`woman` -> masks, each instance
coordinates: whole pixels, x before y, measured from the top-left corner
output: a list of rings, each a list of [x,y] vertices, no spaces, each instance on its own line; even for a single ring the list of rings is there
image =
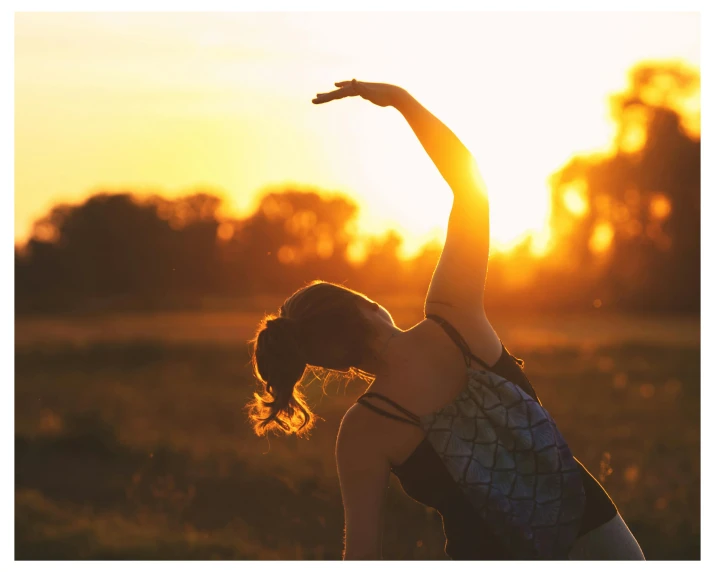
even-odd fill
[[[382,509],[390,472],[396,475],[409,496],[441,512],[446,539],[445,552],[453,559],[567,558],[576,559],[643,559],[642,551],[605,491],[583,466],[574,459],[523,372],[522,363],[507,352],[484,312],[483,298],[489,248],[489,217],[487,193],[478,176],[473,157],[455,135],[406,91],[393,85],[352,81],[336,82],[337,90],[317,96],[312,103],[319,104],[357,95],[379,106],[396,108],[404,117],[455,195],[443,250],[429,287],[425,303],[426,319],[404,332],[396,326],[388,310],[356,291],[318,280],[290,295],[275,316],[264,319],[254,340],[253,367],[266,392],[251,404],[251,416],[258,434],[274,428],[288,433],[307,431],[313,418],[297,387],[307,365],[367,375],[372,381],[367,392],[344,414],[335,449],[345,513],[345,559],[380,559]],[[530,421],[521,434],[512,429],[508,404],[492,409],[484,400],[494,398],[517,402]],[[526,467],[527,460],[549,464],[543,473]],[[489,412],[504,410],[504,421],[489,416]],[[516,483],[532,483],[519,497]],[[539,450],[535,443],[548,439],[550,446]],[[486,434],[496,436],[486,444],[478,440]],[[494,459],[483,460],[485,451],[494,451]],[[541,502],[554,492],[553,502]]]

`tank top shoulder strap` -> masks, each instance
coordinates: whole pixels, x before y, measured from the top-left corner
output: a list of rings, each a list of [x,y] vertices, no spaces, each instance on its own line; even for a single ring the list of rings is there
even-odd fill
[[[375,392],[366,392],[357,399],[357,403],[365,406],[375,412],[386,417],[399,421],[420,427],[421,427],[419,416],[406,409],[387,397]],[[387,411],[368,401],[367,398],[374,398],[379,399],[387,403],[406,416],[406,418]]]
[[[466,365],[469,367],[473,359],[475,361],[488,371],[492,369],[482,360],[471,352],[467,343],[455,327],[446,320],[440,316],[432,313],[426,315],[426,318],[431,319],[439,324],[460,349],[464,357]]]

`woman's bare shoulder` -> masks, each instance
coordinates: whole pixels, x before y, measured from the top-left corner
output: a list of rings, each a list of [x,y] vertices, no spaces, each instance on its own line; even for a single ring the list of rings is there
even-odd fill
[[[338,459],[358,455],[362,457],[366,455],[378,459],[387,458],[387,453],[384,449],[385,440],[379,438],[381,422],[378,416],[366,407],[356,402],[346,412],[341,421],[336,441],[336,455]]]

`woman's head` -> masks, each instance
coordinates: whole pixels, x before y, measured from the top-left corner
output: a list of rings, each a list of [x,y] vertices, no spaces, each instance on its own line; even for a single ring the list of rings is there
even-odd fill
[[[315,281],[297,291],[284,302],[277,314],[265,317],[252,341],[253,353],[252,362],[254,374],[264,384],[264,396],[255,395],[255,400],[249,404],[249,414],[257,434],[273,429],[290,433],[307,431],[312,426],[313,418],[297,386],[304,374],[307,365],[345,372],[360,370],[366,361],[373,359],[373,346],[381,328],[394,326],[391,316],[384,308],[363,295],[348,288],[328,282]]]

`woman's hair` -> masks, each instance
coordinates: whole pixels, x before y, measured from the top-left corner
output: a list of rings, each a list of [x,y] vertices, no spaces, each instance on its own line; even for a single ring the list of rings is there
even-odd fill
[[[256,433],[261,436],[270,430],[301,434],[309,430],[314,422],[313,416],[297,386],[302,379],[307,366],[316,366],[332,370],[359,373],[358,367],[370,353],[370,343],[375,333],[371,324],[360,311],[360,307],[378,309],[378,305],[361,294],[343,286],[323,281],[313,281],[290,296],[280,308],[278,314],[266,316],[261,322],[254,338],[249,342],[253,344],[252,364],[254,373],[262,385],[263,395],[254,394],[254,400],[248,404],[249,415]]]

